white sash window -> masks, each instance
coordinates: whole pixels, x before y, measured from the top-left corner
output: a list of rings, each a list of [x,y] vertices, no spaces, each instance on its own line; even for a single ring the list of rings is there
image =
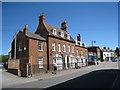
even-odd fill
[[[43,68],[43,59],[44,58],[40,57],[38,59],[38,68]]]

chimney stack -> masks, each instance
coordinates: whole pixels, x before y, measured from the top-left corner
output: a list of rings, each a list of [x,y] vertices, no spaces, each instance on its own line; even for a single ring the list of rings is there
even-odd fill
[[[24,30],[25,35],[28,31],[28,24],[26,24]]]
[[[81,37],[80,34],[78,34],[77,39],[77,41],[81,41]]]
[[[61,29],[66,31],[67,33],[68,31],[68,26],[66,22],[67,21],[65,21],[61,23]]]
[[[42,23],[46,23],[46,18],[42,12],[41,15],[39,17],[39,24]]]

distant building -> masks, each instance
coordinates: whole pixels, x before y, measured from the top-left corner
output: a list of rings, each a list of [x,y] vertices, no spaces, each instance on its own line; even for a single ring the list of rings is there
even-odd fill
[[[120,48],[116,48],[115,52],[116,52],[117,57],[120,58]]]
[[[25,25],[25,28],[18,33],[12,43],[11,52],[8,54],[11,55],[10,59],[8,63],[8,69],[9,71],[19,75],[22,76],[27,76],[35,74],[49,71],[53,71],[53,64],[56,63],[57,65],[58,70],[68,69],[75,68],[76,66],[80,67],[85,66],[88,59],[88,52],[85,43],[82,43],[81,40],[80,33],[77,37],[77,40],[75,41],[68,32],[68,26],[66,21],[62,22],[61,27],[62,28],[58,28],[50,25],[46,23],[46,18],[42,13],[39,17],[39,24],[35,32],[36,33],[30,33],[28,30],[28,25]]]
[[[101,60],[100,49],[98,46],[89,46],[88,48],[87,46],[88,52],[88,61],[93,61],[97,62]]]
[[[110,60],[116,56],[115,51],[111,49],[108,47],[109,48],[103,47],[105,48],[101,49],[101,53],[102,59],[101,57],[102,61],[112,61]]]

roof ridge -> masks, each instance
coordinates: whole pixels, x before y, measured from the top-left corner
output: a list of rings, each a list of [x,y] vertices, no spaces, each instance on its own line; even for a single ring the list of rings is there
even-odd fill
[[[59,28],[51,25],[49,24],[45,24],[51,26],[60,30],[62,30],[62,29]],[[64,31],[67,32],[64,30],[62,31]]]

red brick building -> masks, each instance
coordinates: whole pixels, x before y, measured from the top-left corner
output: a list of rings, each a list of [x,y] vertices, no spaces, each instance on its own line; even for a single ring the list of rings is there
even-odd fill
[[[13,40],[12,45],[11,54],[11,58],[8,63],[8,70],[22,76],[27,76],[31,74],[39,73],[53,70],[53,64],[56,63],[58,67],[58,70],[73,68],[75,68],[76,64],[79,67],[85,66],[88,59],[88,55],[87,54],[88,52],[86,48],[84,43],[82,43],[80,37],[80,33],[77,37],[77,40],[75,41],[68,32],[68,26],[65,20],[63,23],[62,21],[61,28],[57,28],[46,23],[46,18],[42,13],[39,17],[39,24],[34,34],[29,32],[28,29],[28,25],[25,25],[25,28],[17,34],[15,39]]]
[[[89,46],[88,48],[87,46],[88,52],[88,61],[94,61],[96,63],[101,61],[101,49],[97,46]]]

